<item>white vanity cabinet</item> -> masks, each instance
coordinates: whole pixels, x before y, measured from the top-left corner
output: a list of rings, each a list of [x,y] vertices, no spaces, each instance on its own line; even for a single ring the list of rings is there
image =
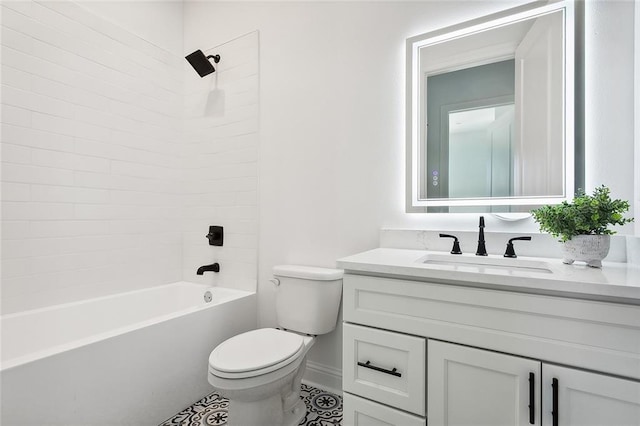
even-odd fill
[[[550,295],[504,290],[500,287],[466,285],[462,282],[432,282],[423,278],[416,280],[394,277],[362,275],[346,268],[343,285],[344,340],[343,361],[344,415],[343,424],[348,425],[572,425],[640,425],[640,305],[581,299],[562,294]],[[399,378],[388,373],[397,371]]]

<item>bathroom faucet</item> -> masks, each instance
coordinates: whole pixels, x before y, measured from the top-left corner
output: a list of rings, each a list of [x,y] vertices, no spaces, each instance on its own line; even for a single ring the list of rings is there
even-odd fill
[[[485,247],[484,229],[485,225],[484,218],[483,216],[480,216],[479,223],[479,234],[477,250],[475,254],[479,256],[487,256],[486,245]]]
[[[517,256],[514,248],[513,241],[531,241],[532,237],[530,236],[523,236],[521,237],[517,237],[509,239],[507,244],[506,249],[504,256],[504,257],[511,258],[516,258]]]
[[[452,254],[462,254],[458,238],[456,236],[442,233],[441,234],[440,232],[439,237],[444,238],[453,238],[454,240],[453,246],[451,251],[449,252]]]
[[[220,266],[218,262],[212,264],[199,267],[197,271],[197,275],[203,275],[203,273],[209,271],[216,272],[216,273],[220,271]]]

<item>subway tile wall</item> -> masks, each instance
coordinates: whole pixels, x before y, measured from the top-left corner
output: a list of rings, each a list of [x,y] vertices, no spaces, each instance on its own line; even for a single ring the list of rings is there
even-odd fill
[[[185,280],[248,288],[252,278],[255,282],[257,235],[256,213],[257,157],[257,34],[252,49],[238,43],[238,55],[234,55],[233,43],[226,47],[227,64],[221,64],[218,83],[225,96],[212,109],[225,114],[196,117],[188,113],[189,102],[206,81],[198,79],[193,88],[184,82],[194,79],[183,58],[167,51],[72,2],[2,2],[2,89],[2,150],[2,313],[7,313],[177,281]],[[225,224],[226,238],[224,250],[211,251],[204,238],[209,224]],[[196,277],[194,267],[219,259],[226,274],[215,277]],[[245,58],[255,54],[255,62],[247,67]]]
[[[202,79],[190,68],[185,78],[184,192],[183,231],[183,275],[187,281],[201,282],[253,291],[256,289],[258,220],[257,213],[258,170],[259,82],[259,32],[252,32],[215,47],[199,46],[206,55],[220,54],[221,62],[215,65],[217,71]],[[224,227],[224,247],[208,246],[205,237],[209,225],[220,225]],[[198,266],[218,261],[222,267],[218,274],[206,273],[199,278],[195,273]]]

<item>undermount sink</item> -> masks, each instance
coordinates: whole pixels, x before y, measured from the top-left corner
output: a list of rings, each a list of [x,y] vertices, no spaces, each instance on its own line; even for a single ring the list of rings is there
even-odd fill
[[[426,256],[418,260],[419,263],[435,265],[447,266],[466,267],[464,266],[487,269],[497,269],[527,272],[552,273],[552,272],[547,262],[534,260],[524,259],[497,257],[487,257],[468,255],[458,255],[430,253]]]

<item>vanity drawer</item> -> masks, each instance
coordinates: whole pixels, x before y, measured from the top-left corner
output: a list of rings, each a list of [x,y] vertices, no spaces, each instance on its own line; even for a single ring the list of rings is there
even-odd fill
[[[343,394],[343,420],[342,424],[345,426],[426,426],[426,419],[362,398],[346,393]]]
[[[356,394],[423,416],[425,415],[426,347],[426,339],[418,337],[366,327],[345,323],[343,330],[343,390]]]

